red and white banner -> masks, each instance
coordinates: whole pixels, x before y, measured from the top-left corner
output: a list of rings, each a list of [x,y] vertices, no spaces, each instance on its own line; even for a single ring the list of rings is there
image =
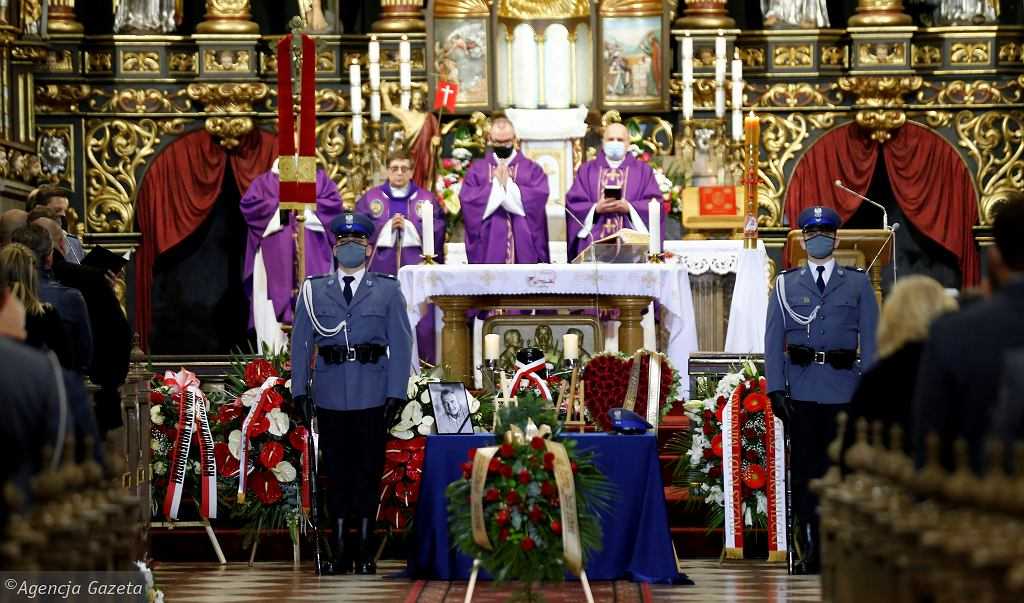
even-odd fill
[[[190,448],[197,422],[200,430],[199,438],[201,471],[200,477],[201,485],[200,513],[204,518],[213,519],[217,515],[216,463],[213,451],[213,440],[206,409],[207,400],[199,387],[199,381],[195,374],[183,369],[177,373],[165,372],[164,382],[171,390],[173,398],[177,401],[179,413],[176,438],[171,451],[170,477],[164,503],[164,516],[173,521],[177,518],[184,486]]]
[[[738,419],[740,405],[735,396],[725,405],[722,416],[723,487],[724,509],[725,555],[727,559],[743,559],[744,515],[742,501],[742,474],[741,470],[743,456],[741,442],[741,428]]]
[[[434,106],[434,110],[439,110],[443,108],[450,113],[454,113],[456,106],[456,101],[459,89],[458,84],[454,82],[440,80],[435,93]]]
[[[515,396],[524,380],[537,387],[546,400],[551,401],[553,398],[547,383],[545,379],[539,375],[540,371],[545,369],[547,359],[543,357],[528,364],[524,364],[518,361],[515,363],[518,369],[513,378],[510,396]]]

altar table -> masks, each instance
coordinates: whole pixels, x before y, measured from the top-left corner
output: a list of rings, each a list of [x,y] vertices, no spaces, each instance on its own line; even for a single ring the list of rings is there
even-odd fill
[[[590,580],[630,579],[641,582],[664,583],[680,582],[685,579],[678,572],[669,528],[657,449],[657,438],[652,435],[629,436],[599,433],[568,435],[578,441],[578,452],[594,452],[596,465],[607,478],[614,492],[608,515],[602,518],[603,549],[592,556],[585,566]],[[447,504],[445,490],[448,484],[462,477],[462,464],[468,459],[469,449],[495,445],[493,433],[458,436],[428,436],[421,486],[413,528],[413,546],[408,563],[408,572],[411,577],[441,580],[466,580],[472,565],[471,559],[455,551],[449,534]]]
[[[473,374],[470,334],[466,321],[466,310],[473,309],[554,307],[619,309],[619,350],[630,354],[643,347],[642,313],[652,301],[657,301],[663,310],[662,325],[668,333],[666,354],[677,369],[687,375],[687,357],[698,349],[696,327],[688,273],[685,266],[678,264],[543,264],[523,265],[448,264],[403,266],[397,276],[406,300],[410,324],[418,324],[428,302],[433,302],[442,310],[444,317],[441,360],[448,376],[472,386]]]

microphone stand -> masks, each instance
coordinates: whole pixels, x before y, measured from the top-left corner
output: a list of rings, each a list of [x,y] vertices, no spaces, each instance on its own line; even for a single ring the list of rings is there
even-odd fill
[[[883,229],[890,230],[888,220],[887,211],[883,205],[845,186],[842,181],[838,179],[834,181],[834,185],[839,188],[880,209],[882,213],[883,221]]]

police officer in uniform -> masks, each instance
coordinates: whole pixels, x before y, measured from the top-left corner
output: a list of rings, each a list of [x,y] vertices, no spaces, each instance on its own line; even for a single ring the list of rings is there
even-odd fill
[[[377,508],[378,488],[383,468],[388,417],[404,404],[411,367],[412,336],[405,301],[395,277],[366,271],[366,262],[370,254],[368,239],[375,229],[369,217],[346,211],[331,222],[330,229],[337,238],[334,248],[336,272],[307,279],[301,288],[295,314],[292,339],[292,392],[299,407],[315,410],[324,470],[329,478],[328,507],[337,525],[335,563],[327,572],[367,574],[375,573],[374,552],[371,542]],[[345,536],[354,527],[358,534],[358,547]]]
[[[847,407],[862,374],[875,358],[878,308],[874,292],[866,274],[862,271],[837,265],[833,253],[838,241],[839,215],[829,207],[811,207],[800,213],[798,223],[803,232],[801,246],[808,255],[806,266],[786,271],[779,275],[769,302],[765,340],[765,371],[773,410],[785,423],[791,441],[790,462],[793,521],[793,538],[800,558],[793,566],[794,573],[818,573],[819,567],[817,498],[808,488],[809,481],[822,476],[828,468],[827,445],[835,436],[835,416]]]

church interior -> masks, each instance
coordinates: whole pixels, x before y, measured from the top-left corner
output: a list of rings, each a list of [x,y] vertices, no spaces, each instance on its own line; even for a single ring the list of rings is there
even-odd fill
[[[0,571],[12,601],[32,587],[136,601],[769,601],[1024,601],[1024,328],[1024,2],[1005,0],[0,0],[0,301],[1,398],[14,417],[0,432],[10,459],[0,503]],[[87,590],[96,577],[129,588],[117,596]]]

